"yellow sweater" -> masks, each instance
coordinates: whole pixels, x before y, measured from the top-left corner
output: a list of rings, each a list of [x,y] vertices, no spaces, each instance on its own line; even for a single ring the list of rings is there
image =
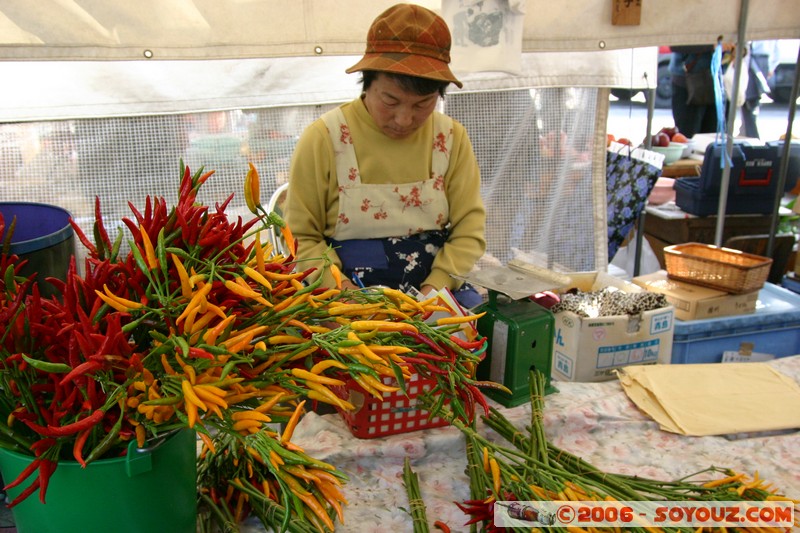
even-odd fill
[[[334,233],[339,207],[335,157],[328,131],[320,118],[310,125],[300,137],[292,158],[285,219],[298,243],[297,257],[303,270],[313,264],[319,266],[320,261],[306,262],[327,255],[341,268],[341,262],[325,240]],[[454,120],[453,145],[449,167],[445,177],[445,191],[449,205],[449,238],[434,260],[432,269],[424,283],[438,288],[457,288],[462,284],[449,274],[463,275],[469,272],[485,250],[485,210],[480,194],[480,173],[471,143],[464,127]],[[362,182],[366,184],[385,183],[410,183],[430,174],[432,151],[432,117],[410,137],[399,140],[389,138],[378,129],[360,98],[341,106],[352,136]]]

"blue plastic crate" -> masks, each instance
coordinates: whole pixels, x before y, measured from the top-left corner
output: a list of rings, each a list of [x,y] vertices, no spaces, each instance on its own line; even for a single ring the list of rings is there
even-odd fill
[[[671,364],[715,363],[722,361],[724,351],[739,351],[742,342],[752,343],[754,352],[771,354],[780,357],[800,354],[800,295],[774,284],[766,283],[760,291],[756,311],[751,314],[690,321],[675,321]]]

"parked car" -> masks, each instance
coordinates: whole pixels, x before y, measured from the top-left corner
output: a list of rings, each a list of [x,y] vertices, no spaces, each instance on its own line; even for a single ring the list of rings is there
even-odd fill
[[[654,106],[657,108],[671,108],[672,88],[671,79],[669,71],[669,64],[671,55],[670,48],[666,46],[659,47],[658,58],[657,81]],[[639,90],[620,88],[611,89],[611,94],[620,100],[629,100],[639,93]]]
[[[788,103],[791,95],[791,91],[794,80],[798,57],[798,49],[800,46],[800,39],[787,39],[778,41],[778,63],[773,74],[768,80],[770,91],[768,95],[774,102],[783,103]]]

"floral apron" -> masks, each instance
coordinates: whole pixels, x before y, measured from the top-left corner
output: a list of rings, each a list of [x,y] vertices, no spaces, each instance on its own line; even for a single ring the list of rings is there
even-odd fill
[[[409,291],[411,287],[419,288],[430,272],[434,258],[447,239],[446,227],[449,217],[449,206],[444,189],[444,177],[449,165],[449,157],[452,144],[452,119],[442,114],[434,114],[434,140],[432,144],[432,167],[430,176],[421,176],[419,181],[406,184],[362,184],[352,138],[342,111],[337,108],[322,116],[329,131],[335,152],[339,191],[339,211],[335,230],[329,241],[335,248],[343,264],[344,274],[366,286],[382,285]]]

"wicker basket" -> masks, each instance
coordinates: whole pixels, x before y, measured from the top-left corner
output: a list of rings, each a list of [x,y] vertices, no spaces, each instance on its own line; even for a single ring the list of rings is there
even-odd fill
[[[772,262],[771,258],[743,252],[733,249],[698,243],[687,243],[664,247],[665,265],[669,278],[717,289],[736,294],[750,292],[760,289],[767,280]]]

